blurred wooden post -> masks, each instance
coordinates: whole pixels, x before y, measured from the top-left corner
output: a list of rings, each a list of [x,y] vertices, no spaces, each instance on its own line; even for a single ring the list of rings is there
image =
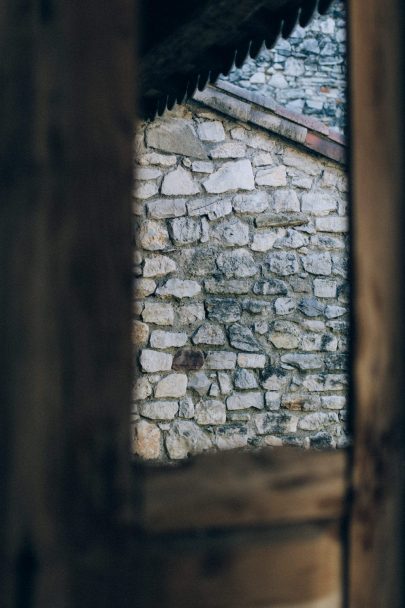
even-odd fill
[[[405,335],[404,316],[405,274],[404,238],[405,230],[405,128],[404,5],[400,0],[370,0],[366,2],[350,0],[348,18],[350,38],[351,173],[353,206],[354,320],[354,395],[353,418],[354,444],[352,469],[353,485],[353,502],[350,527],[349,604],[351,608],[398,608],[405,604],[404,585],[404,455]]]
[[[134,576],[127,577],[129,564],[126,535],[120,532],[128,491],[128,424],[131,376],[130,330],[130,196],[132,185],[132,156],[135,66],[135,29],[134,0],[103,2],[96,0],[44,0],[40,2],[5,0],[0,11],[1,203],[0,273],[1,277],[1,454],[1,501],[0,538],[2,607],[45,608],[92,606],[111,608],[119,597],[126,598]],[[124,598],[117,605],[127,605]]]

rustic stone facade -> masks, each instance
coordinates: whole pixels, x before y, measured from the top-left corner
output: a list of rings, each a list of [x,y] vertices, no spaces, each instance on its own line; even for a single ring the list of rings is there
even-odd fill
[[[318,16],[304,29],[297,26],[288,40],[280,39],[272,50],[263,50],[255,60],[249,58],[240,69],[233,69],[228,76],[220,78],[244,89],[270,96],[278,103],[294,111],[313,116],[340,131],[345,130],[346,50],[345,46],[346,34],[345,12],[344,2],[334,1],[326,16]]]
[[[307,147],[318,145],[338,157],[342,146],[317,129],[314,121],[307,127],[283,120],[272,111],[213,88],[195,101],[150,124],[140,124],[136,141],[137,164],[134,209],[136,248],[134,255],[135,289],[133,338],[136,349],[136,376],[133,398],[133,452],[146,459],[177,460],[200,451],[238,447],[293,444],[308,447],[339,447],[346,444],[345,423],[347,378],[346,363],[348,317],[346,179],[343,164],[313,152]],[[223,112],[211,109],[220,102]],[[245,115],[246,120],[237,120],[234,115]],[[269,124],[265,130],[256,124]]]

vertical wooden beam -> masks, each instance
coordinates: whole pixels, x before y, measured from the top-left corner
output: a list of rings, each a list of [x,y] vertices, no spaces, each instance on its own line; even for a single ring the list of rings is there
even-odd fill
[[[131,374],[130,329],[130,212],[135,66],[135,0],[100,2],[96,0],[5,0],[0,12],[1,78],[0,197],[2,202],[0,246],[1,282],[1,477],[2,512],[0,526],[1,583],[3,607],[124,606],[128,589],[125,577],[127,548],[120,531],[128,497],[128,427]]]
[[[353,211],[354,321],[353,502],[350,528],[349,603],[352,608],[398,608],[405,604],[403,566],[404,532],[404,426],[405,332],[404,321],[405,265],[403,246],[405,229],[404,140],[405,108],[404,89],[405,79],[403,39],[405,24],[403,4],[400,0],[370,0],[366,2],[351,0],[349,4],[351,119],[351,167]]]

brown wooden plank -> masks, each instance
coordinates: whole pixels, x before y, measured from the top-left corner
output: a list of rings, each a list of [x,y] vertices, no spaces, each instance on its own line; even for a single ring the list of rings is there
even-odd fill
[[[2,607],[126,606],[126,593],[132,584],[126,563],[127,539],[119,533],[128,485],[128,427],[131,375],[130,326],[130,205],[134,103],[134,1],[127,0],[105,3],[93,0],[27,2],[20,0],[5,0],[0,11],[1,78],[0,197],[2,202],[0,246],[1,290],[1,482],[2,509],[0,536]]]
[[[141,608],[253,608],[341,608],[342,572],[342,554],[339,528],[338,524],[306,525],[274,528],[255,532],[251,530],[207,536],[160,537],[149,539],[144,549],[140,575],[143,585],[139,599]]]
[[[353,469],[354,500],[351,519],[349,599],[352,608],[398,608],[405,604],[403,566],[404,548],[404,503],[403,499],[404,469],[404,421],[405,339],[404,316],[405,273],[403,247],[405,200],[404,175],[404,145],[405,71],[403,37],[405,22],[403,1],[397,0],[359,2],[351,0],[349,4],[351,112],[351,156],[353,215],[354,303],[354,436]]]
[[[234,451],[200,456],[179,467],[153,469],[145,470],[142,484],[143,502],[141,527],[151,531],[166,531],[251,525],[256,526],[280,523],[295,523],[305,521],[316,521],[341,518],[344,511],[346,491],[346,454],[342,452],[325,452],[305,451],[293,448],[267,449],[259,452]]]

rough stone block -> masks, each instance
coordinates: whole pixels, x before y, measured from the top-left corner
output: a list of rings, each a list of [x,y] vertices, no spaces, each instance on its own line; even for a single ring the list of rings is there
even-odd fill
[[[221,323],[229,323],[239,321],[241,314],[241,306],[237,300],[230,298],[206,298],[205,303],[209,319]]]
[[[177,266],[175,261],[168,257],[163,255],[159,255],[147,258],[146,257],[144,265],[143,272],[144,277],[154,277],[163,276],[168,274],[177,270]]]
[[[322,253],[312,253],[301,257],[302,262],[304,269],[308,272],[312,274],[321,275],[330,275],[332,271],[332,263],[330,253],[326,252]]]
[[[139,244],[142,248],[151,251],[156,251],[165,249],[169,244],[169,236],[166,228],[162,223],[152,220],[147,220],[141,224],[137,236]]]
[[[204,362],[204,355],[200,350],[182,349],[177,351],[173,358],[172,368],[177,371],[184,371],[199,370],[203,366]]]
[[[179,398],[185,396],[187,387],[187,378],[186,374],[170,374],[158,382],[155,388],[155,397],[158,398],[166,397],[175,398]]]
[[[195,419],[198,424],[205,425],[215,425],[224,424],[226,421],[226,410],[225,405],[222,401],[211,399],[207,400],[198,402],[195,407]]]
[[[201,288],[198,282],[191,280],[184,280],[172,278],[167,280],[165,284],[156,290],[156,294],[157,294],[163,297],[174,297],[180,299],[193,297],[201,292]]]
[[[226,402],[226,406],[228,410],[242,410],[252,408],[259,409],[263,409],[264,405],[264,398],[261,392],[256,391],[254,392],[250,392],[234,393],[227,398]]]
[[[242,222],[238,218],[232,217],[234,218],[218,223],[211,232],[212,238],[220,243],[224,246],[241,246],[246,245],[249,241],[249,229],[248,225]]]
[[[214,159],[237,158],[244,158],[246,155],[246,148],[244,144],[237,142],[227,142],[217,146],[210,151],[209,156]]]
[[[226,278],[237,278],[239,279],[253,276],[257,274],[259,270],[252,255],[247,251],[243,249],[237,249],[235,250],[221,253],[216,260],[218,269],[224,274]]]
[[[141,403],[139,407],[140,414],[145,417],[155,420],[172,420],[176,415],[178,411],[178,401],[146,401]]]
[[[186,199],[157,199],[159,200],[149,201],[146,205],[148,216],[154,219],[162,219],[180,217],[186,215]]]
[[[172,366],[173,356],[170,354],[164,353],[157,351],[148,349],[144,349],[141,353],[140,358],[140,363],[142,368],[145,372],[154,373],[160,371],[169,371]]]
[[[214,345],[223,345],[225,342],[225,335],[223,330],[220,326],[210,323],[206,323],[201,325],[195,333],[192,338],[193,343],[197,345],[199,344]]]
[[[234,369],[236,365],[236,353],[231,352],[227,351],[208,351],[205,362],[205,368],[210,369],[221,370]]]
[[[232,205],[231,200],[223,199],[225,200],[217,199],[198,199],[187,202],[187,206],[188,212],[190,216],[196,216],[207,215],[210,220],[218,219],[232,213]]]
[[[187,341],[187,334],[183,332],[170,332],[159,330],[154,330],[151,335],[150,342],[150,347],[160,349],[165,349],[175,347],[180,347],[185,345]]]
[[[153,125],[146,130],[146,142],[148,146],[170,153],[185,155],[194,158],[203,159],[207,159],[207,154],[203,145],[198,138],[191,122],[186,121],[183,119],[171,119],[173,120],[163,122],[157,126]]]
[[[225,133],[221,121],[204,121],[206,122],[199,123],[197,127],[198,136],[202,141],[213,142],[217,142],[225,140]]]
[[[257,185],[262,186],[280,187],[288,185],[287,184],[286,168],[282,165],[261,169],[256,173],[255,180]]]
[[[191,421],[181,420],[176,420],[171,427],[166,437],[166,448],[170,458],[174,460],[183,459],[191,455],[199,453],[208,450],[212,447],[212,443],[209,437],[200,429],[198,425]]]
[[[200,240],[202,233],[200,221],[189,217],[183,217],[171,220],[169,223],[169,233],[172,240],[176,245],[184,245],[198,242]]]
[[[229,335],[229,341],[232,346],[237,349],[242,351],[249,352],[257,352],[263,350],[260,344],[254,336],[251,330],[247,327],[238,323],[235,323],[229,327],[228,331]]]
[[[161,432],[156,425],[145,420],[140,420],[134,425],[133,453],[141,458],[149,460],[155,459],[159,459],[161,455]]]
[[[251,164],[249,160],[243,158],[243,160],[232,162],[228,162],[223,165],[206,180],[203,185],[207,192],[217,194],[241,189],[242,190],[254,190],[254,178]]]
[[[297,429],[298,417],[287,412],[270,412],[266,413],[260,413],[256,415],[254,421],[257,434],[261,435],[278,433],[276,434],[295,433]]]
[[[269,195],[263,191],[259,191],[254,193],[248,194],[237,194],[232,200],[233,209],[236,213],[245,214],[257,214],[261,213],[266,210],[269,206]]]
[[[174,321],[174,312],[172,304],[166,304],[158,302],[145,302],[145,304],[142,313],[142,318],[144,322],[158,325],[169,326],[173,325]]]
[[[169,173],[164,177],[161,188],[162,194],[170,196],[177,195],[181,196],[184,195],[190,195],[197,194],[199,191],[198,185],[194,180],[190,172],[189,172],[180,166],[173,171]]]

